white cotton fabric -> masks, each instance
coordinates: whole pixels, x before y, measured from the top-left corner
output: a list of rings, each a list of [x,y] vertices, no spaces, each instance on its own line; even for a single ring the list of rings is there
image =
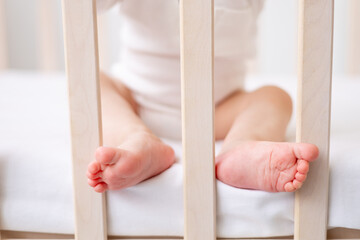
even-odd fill
[[[12,72],[0,73],[0,229],[5,230],[74,234],[74,220],[72,200],[72,182],[70,153],[69,120],[65,79],[63,74],[43,74]],[[331,165],[329,209],[329,227],[343,227],[360,229],[360,209],[357,204],[360,197],[360,179],[358,174],[360,170],[360,104],[358,92],[360,88],[360,79],[334,78],[333,87],[332,127],[330,152]],[[178,162],[162,174],[129,189],[108,192],[108,220],[109,234],[115,235],[138,236],[155,235],[179,236],[183,234],[183,219],[181,149],[181,142],[165,140],[175,148]],[[237,189],[217,182],[218,237],[264,237],[288,235],[293,234],[293,193],[269,193],[258,191]],[[269,78],[258,78],[250,77],[246,88],[253,89],[265,83],[273,83],[284,87],[294,98],[296,85],[294,78],[275,77]],[[294,119],[287,135],[289,139],[294,139]]]
[[[119,43],[121,47],[119,62],[115,63],[111,72],[112,76],[122,82],[132,90],[134,97],[139,104],[139,114],[151,130],[164,137],[175,139],[181,139],[180,110],[181,97],[180,88],[180,38],[179,5],[178,0],[117,0],[122,24]],[[217,103],[236,90],[243,87],[246,61],[255,54],[255,43],[257,18],[264,0],[215,0],[214,17],[214,50],[215,54],[214,65],[214,93],[215,103]],[[101,10],[107,5],[112,6],[115,1],[97,0]],[[174,131],[168,132],[163,130],[164,124]],[[161,116],[157,122],[151,120]]]

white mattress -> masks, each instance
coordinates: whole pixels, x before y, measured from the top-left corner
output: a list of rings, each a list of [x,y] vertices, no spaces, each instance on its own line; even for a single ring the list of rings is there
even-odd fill
[[[64,74],[44,74],[25,72],[2,72],[0,78],[0,228],[8,230],[61,233],[74,233],[72,197],[72,185],[70,152],[69,121],[67,109],[67,95]],[[333,78],[333,111],[331,139],[331,179],[329,227],[343,227],[360,229],[360,209],[357,204],[360,197],[360,156],[360,99],[359,95],[360,79]],[[183,232],[182,195],[182,171],[180,161],[181,143],[167,141],[175,148],[179,161],[168,170],[160,175],[129,189],[109,192],[108,197],[109,235],[154,235],[181,236]],[[291,235],[293,231],[293,193],[269,193],[258,191],[237,189],[218,182],[218,237],[256,237]],[[286,77],[258,78],[250,77],[248,81],[250,89],[266,82],[274,82],[281,85],[295,95],[295,79]],[[289,140],[294,138],[294,120],[289,131]]]

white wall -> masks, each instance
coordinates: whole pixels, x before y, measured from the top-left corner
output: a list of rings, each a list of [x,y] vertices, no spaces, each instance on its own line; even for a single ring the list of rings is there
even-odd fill
[[[258,74],[296,74],[297,54],[297,0],[268,0],[262,13],[259,20],[258,58],[253,68]],[[41,0],[5,0],[7,15],[9,51],[10,55],[9,61],[11,67],[15,68],[36,69],[39,65],[39,42],[36,38],[37,33],[40,29],[35,25],[38,14],[37,10],[41,4]],[[349,0],[336,0],[335,5],[334,53],[334,74],[339,75],[346,74],[346,59],[347,47],[349,32],[348,27],[349,21],[348,16]],[[101,54],[103,59],[102,64],[104,68],[108,68],[111,62],[116,59],[117,54],[115,49],[119,49],[117,30],[121,19],[117,16],[117,10],[115,9],[100,17],[99,22],[100,26],[107,26],[99,28],[100,38],[99,36]],[[61,11],[60,0],[46,0],[53,1],[54,5],[52,11],[54,12],[52,25],[56,30],[57,54],[60,69],[64,69],[63,58],[62,31],[61,26]],[[110,33],[108,39],[105,33]]]
[[[257,71],[264,74],[295,74],[297,70],[297,12],[298,0],[267,0],[265,8],[259,20],[259,47],[257,63]],[[334,55],[333,70],[335,75],[345,74],[347,36],[349,36],[348,29],[348,13],[349,1],[345,0],[335,0],[334,27]]]
[[[9,64],[11,68],[30,69],[35,69],[39,67],[40,61],[40,53],[41,43],[38,38],[39,31],[41,31],[39,23],[39,11],[41,3],[41,0],[5,0],[5,5],[7,29],[7,40],[9,47]],[[60,69],[64,69],[63,43],[61,19],[61,7],[60,0],[46,0],[48,1],[52,1],[53,4],[49,10],[52,14],[52,19],[48,19],[49,22],[55,30],[56,51],[57,61]]]

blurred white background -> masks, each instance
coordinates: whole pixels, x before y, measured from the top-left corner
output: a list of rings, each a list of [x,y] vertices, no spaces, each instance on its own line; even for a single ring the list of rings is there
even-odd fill
[[[6,41],[8,45],[8,68],[23,69],[43,69],[64,71],[63,38],[62,33],[61,0],[1,0],[6,13],[0,13],[6,28]],[[258,56],[251,65],[250,71],[255,74],[288,75],[296,74],[297,66],[297,10],[298,0],[267,0],[263,11],[259,19]],[[359,53],[359,47],[354,42],[354,30],[358,29],[355,36],[359,37],[360,25],[360,0],[335,0],[334,46],[334,62],[333,67],[334,75],[348,75],[360,73],[360,66],[354,65],[352,54]],[[115,8],[99,16],[99,38],[101,64],[103,69],[109,69],[111,62],[116,60],[119,47],[118,41],[117,28],[121,26],[121,20]],[[44,49],[52,54],[54,58],[48,59],[44,53]],[[360,55],[354,58],[360,59]]]

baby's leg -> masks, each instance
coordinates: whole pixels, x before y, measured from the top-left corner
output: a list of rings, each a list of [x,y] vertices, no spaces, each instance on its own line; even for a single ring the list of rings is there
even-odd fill
[[[225,139],[220,153],[216,160],[216,170],[217,178],[225,183],[236,187],[263,190],[272,192],[285,191],[294,191],[299,188],[305,180],[309,167],[309,162],[315,160],[318,155],[318,150],[315,145],[303,143],[292,143],[280,142],[284,141],[286,129],[291,116],[292,110],[291,98],[282,90],[276,87],[267,86],[249,93],[240,91],[227,98],[216,107],[215,116],[215,133],[217,139]]]
[[[99,147],[95,153],[95,160],[89,164],[87,173],[89,185],[93,187],[96,192],[103,192],[108,189],[119,189],[131,186],[160,173],[172,165],[174,161],[174,153],[170,146],[166,145],[148,129],[137,115],[137,105],[131,95],[131,91],[119,82],[114,81],[103,73],[100,77],[101,87],[102,112],[104,145],[113,147]]]

